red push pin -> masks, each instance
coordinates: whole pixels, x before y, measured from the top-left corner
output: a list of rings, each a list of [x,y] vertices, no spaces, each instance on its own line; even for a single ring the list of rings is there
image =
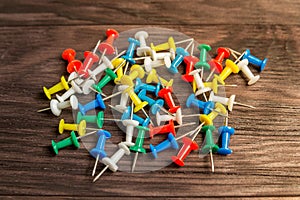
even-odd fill
[[[107,40],[103,42],[99,45],[99,50],[102,54],[103,57],[106,54],[111,55],[115,53],[115,47],[114,49],[113,44],[114,40],[118,38],[119,37],[119,33],[116,30],[112,29],[107,29],[106,33],[107,37]]]
[[[180,166],[184,166],[184,159],[189,155],[191,151],[199,149],[199,148],[198,144],[194,141],[194,137],[193,139],[187,138],[189,137],[185,137],[181,140],[183,141],[183,145],[179,152],[178,152],[177,156],[173,156],[171,157],[173,162],[178,165]]]
[[[154,135],[160,134],[164,134],[171,133],[175,136],[176,136],[176,132],[175,129],[181,127],[193,125],[196,123],[194,122],[188,123],[175,126],[174,127],[174,122],[171,118],[171,120],[169,120],[169,123],[162,126],[153,127],[153,126],[151,123],[149,126],[149,134],[150,138],[153,138]]]
[[[86,51],[85,50],[84,55],[85,59],[83,63],[83,66],[78,70],[78,74],[79,74],[85,78],[88,78],[89,76],[89,71],[93,65],[94,63],[99,61],[99,58],[97,54],[96,55],[96,51],[100,43],[100,40],[99,40],[96,45],[93,51],[94,52]]]
[[[174,102],[171,94],[173,90],[171,86],[168,86],[164,88],[159,91],[158,94],[159,97],[163,98],[169,107],[169,112],[174,113],[176,113],[177,109],[181,108],[179,107],[181,106],[175,106],[175,103]]]
[[[182,74],[182,79],[187,82],[192,82],[194,79],[195,78],[191,75],[189,75],[190,72],[194,70],[195,63],[196,63],[200,60],[196,57],[191,55],[192,56],[186,56],[184,57],[184,61],[186,65],[186,72],[183,76]]]
[[[221,47],[217,49],[217,54],[219,54],[215,57],[217,58],[215,58],[210,61],[209,60],[209,64],[213,69],[215,71],[218,73],[221,73],[222,69],[223,71],[223,67],[222,63],[225,58],[229,58],[230,54],[230,52],[228,48]]]
[[[66,49],[65,49],[62,54],[62,58],[67,61],[68,61],[67,69],[68,73],[73,73],[71,72],[78,71],[82,66],[82,62],[79,60],[75,60],[76,51],[74,49],[70,48]]]

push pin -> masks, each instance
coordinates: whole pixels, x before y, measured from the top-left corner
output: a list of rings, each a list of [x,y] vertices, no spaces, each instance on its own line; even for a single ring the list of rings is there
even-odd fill
[[[79,109],[82,114],[85,115],[87,111],[91,110],[95,110],[93,109],[100,107],[98,108],[105,109],[106,107],[102,98],[100,94],[97,94],[95,100],[93,100],[84,105],[83,105],[79,103]]]
[[[136,112],[142,109],[143,111],[143,109],[147,104],[148,106],[148,102],[143,101],[143,103],[141,100],[134,91],[133,88],[133,86],[131,86],[129,87],[122,92],[127,93],[128,93],[128,94],[130,98],[133,102],[135,106],[134,111],[135,112]]]
[[[107,165],[106,166],[94,179],[93,182],[97,181],[105,171],[109,168],[112,172],[116,172],[118,169],[117,163],[118,163],[121,158],[125,155],[130,155],[130,151],[128,147],[123,143],[122,142],[118,144],[119,149],[113,154],[110,158],[106,157],[102,159],[103,164]]]
[[[93,70],[88,70],[89,76],[95,81],[97,80],[96,76],[103,72],[104,70],[108,68],[113,69],[114,67],[110,60],[105,56],[103,56],[102,61],[103,61],[102,63],[98,63],[98,66]]]
[[[61,119],[59,125],[59,133],[61,134],[65,131],[63,130],[77,131],[80,136],[81,136],[85,135],[86,131],[86,122],[87,121],[83,120],[78,124],[66,124],[64,120],[65,119]]]
[[[117,75],[110,69],[108,68],[105,70],[106,74],[99,82],[99,83],[95,85],[95,84],[91,86],[96,90],[96,91],[101,93],[102,91],[100,90],[112,80],[116,79],[117,77]]]
[[[82,66],[82,62],[78,60],[75,60],[76,51],[74,49],[70,48],[66,49],[65,49],[62,54],[62,58],[67,61],[68,61],[67,69],[68,73],[73,73],[71,72],[78,71]]]
[[[224,115],[227,114],[227,110],[226,109],[222,104],[217,102],[215,105],[215,109],[211,111],[208,115],[204,114],[201,114],[199,118],[201,122],[205,124],[206,125],[212,125],[213,123],[213,121],[220,113]]]
[[[96,45],[96,46],[93,51],[93,52],[88,51],[84,52],[85,60],[84,60],[82,68],[81,67],[78,71],[78,75],[79,74],[85,78],[87,78],[89,75],[88,70],[92,67],[94,63],[99,61],[99,58],[97,54],[96,56],[96,52],[100,43],[100,40],[99,40]]]
[[[219,148],[217,152],[222,155],[227,155],[232,154],[232,150],[228,147],[230,142],[230,136],[234,134],[235,130],[234,128],[230,127],[226,124],[226,126],[223,126],[219,127],[218,131],[221,137],[221,148]]]
[[[146,83],[150,83],[154,82],[157,83],[161,83],[161,85],[165,87],[168,86],[172,86],[173,82],[173,79],[170,79],[170,81],[168,81],[158,76],[158,75],[155,69],[152,69],[149,73],[146,80]]]
[[[139,125],[146,127],[148,126],[150,122],[150,118],[149,117],[145,118],[145,119],[135,114],[131,114],[131,110],[132,112],[131,106],[128,106],[124,112],[123,110],[123,113],[121,117],[122,122],[124,120],[131,119],[131,115],[132,117],[132,119],[139,122]]]
[[[65,79],[63,75],[61,78],[61,81],[55,85],[48,89],[45,87],[43,87],[43,90],[48,99],[51,100],[51,95],[65,89],[65,90],[69,90],[69,86],[67,81]]]
[[[192,139],[189,138],[184,136],[182,140],[183,141],[183,145],[179,151],[177,155],[178,156],[172,156],[171,158],[173,162],[179,166],[184,166],[184,159],[189,155],[191,151],[199,149],[199,148],[198,144],[194,141],[200,130],[203,125],[203,123],[198,126],[199,127]]]
[[[59,116],[61,113],[63,108],[64,109],[70,107],[74,110],[76,110],[78,107],[78,100],[76,96],[74,95],[72,95],[69,101],[61,102],[57,101],[56,99],[52,99],[50,102],[50,107],[48,108],[43,109],[36,111],[38,112],[42,112],[51,109],[51,111],[55,116]]]
[[[172,133],[169,133],[167,139],[168,140],[165,140],[159,144],[155,146],[154,147],[151,143],[149,146],[150,146],[150,149],[154,158],[157,158],[158,156],[157,154],[160,152],[170,148],[176,149],[180,148],[178,146],[178,144],[175,138]]]
[[[79,85],[78,86],[74,80],[72,80],[71,82],[71,86],[73,86],[62,95],[61,96],[57,94],[56,93],[56,98],[61,102],[63,102],[71,96],[77,93],[77,94],[81,94],[82,92],[82,90]]]
[[[260,76],[258,75],[254,76],[250,69],[249,70],[248,64],[248,60],[246,59],[244,59],[237,64],[237,65],[239,68],[248,79],[249,79],[248,84],[248,85],[252,85],[256,83],[260,78]]]
[[[252,55],[251,54],[249,49],[246,49],[245,53],[244,54],[243,59],[247,59],[249,62],[250,63],[259,67],[259,70],[260,72],[264,70],[265,67],[268,60],[266,57],[264,60],[261,60],[256,57]]]
[[[151,48],[152,49],[157,52],[162,51],[170,50],[171,51],[175,52],[176,48],[176,45],[173,37],[169,37],[168,40],[168,42],[164,43],[154,46],[154,44],[152,43],[150,44]]]
[[[132,146],[135,144],[132,141],[133,134],[134,128],[138,126],[139,124],[139,122],[135,120],[131,119],[126,119],[128,120],[123,120],[122,122],[125,127],[126,125],[126,142],[123,143],[127,145],[128,146]]]
[[[194,94],[192,94],[187,98],[186,105],[189,109],[192,105],[197,107],[201,109],[202,110],[204,114],[208,114],[213,110],[215,105],[214,102],[210,101],[204,102],[200,100],[198,100]]]
[[[135,80],[137,78],[142,78],[140,79],[144,78],[145,74],[145,72],[141,66],[136,64],[134,64],[130,69],[130,74],[128,75],[123,75],[120,80],[120,83],[124,85],[132,86],[134,85],[133,80]]]
[[[115,84],[120,84],[120,80],[123,75],[124,75],[123,68],[126,64],[126,60],[122,58],[118,58],[112,61],[113,66],[118,70],[115,70],[117,75],[117,76],[114,80]]]
[[[173,74],[174,74],[178,73],[178,69],[177,69],[179,65],[183,62],[185,56],[189,56],[189,53],[186,51],[187,50],[180,47],[177,47],[176,50],[176,56],[174,60],[172,62],[170,68],[168,68],[168,71]]]
[[[152,48],[151,53],[151,57],[153,61],[160,60],[164,60],[165,64],[167,59],[169,63],[169,60],[171,64],[171,60],[174,60],[176,55],[175,51],[173,52],[169,51],[171,52],[162,52],[158,53],[154,50]],[[171,66],[167,66],[168,69]]]
[[[111,134],[108,131],[104,130],[100,130],[98,131],[97,132],[98,140],[96,145],[97,146],[92,149],[91,148],[90,154],[96,159],[92,173],[92,177],[93,175],[94,177],[95,173],[99,159],[100,157],[101,161],[104,157],[107,157],[107,155],[104,149],[105,148],[105,144],[107,139],[111,138]]]
[[[209,70],[210,68],[210,66],[206,60],[207,58],[207,52],[211,50],[211,47],[209,45],[205,44],[200,44],[198,47],[198,48],[200,51],[200,59],[199,59],[200,61],[195,64],[195,66],[197,69],[202,68],[205,70]]]
[[[188,124],[183,124],[175,126],[174,127],[174,122],[171,118],[171,120],[169,120],[169,123],[162,126],[152,127],[154,126],[150,124],[149,127],[149,134],[150,138],[154,138],[152,137],[158,134],[162,134],[171,133],[175,136],[176,136],[176,132],[175,129],[180,127],[189,126],[195,124],[195,122],[187,123]]]
[[[218,88],[221,87],[237,87],[237,86],[236,84],[228,85],[229,84],[223,85],[218,85],[218,82],[216,78],[215,78],[211,81],[213,82],[204,82],[204,86],[207,87],[211,88],[216,95],[218,92]]]
[[[58,142],[56,142],[53,140],[51,141],[53,150],[56,155],[58,154],[59,149],[66,148],[64,147],[72,146],[72,145],[79,149],[80,145],[78,141],[78,139],[80,139],[84,137],[86,137],[95,133],[96,131],[91,132],[82,136],[76,137],[76,135],[74,131],[72,131],[70,135],[70,137],[66,138],[65,139]]]
[[[143,65],[145,69],[146,72],[150,72],[152,69],[162,66],[164,66],[165,64],[166,68],[168,64],[168,67],[170,63],[163,62],[165,61],[163,60],[158,60],[152,61],[150,57],[146,57],[145,59],[144,57],[144,65]]]
[[[195,84],[196,82],[197,90],[195,94],[197,96],[201,94],[203,94],[204,97],[207,102],[207,99],[205,95],[205,92],[207,92],[211,90],[209,87],[205,87],[201,77],[200,76],[199,72],[203,71],[201,69],[197,69],[189,73],[190,76],[191,74],[194,78]]]
[[[143,147],[145,135],[146,130],[147,131],[149,131],[149,128],[141,126],[137,126],[136,128],[138,129],[138,135],[136,139],[135,145],[130,147],[130,151],[131,150],[136,152],[135,155],[132,166],[132,168],[131,172],[135,172],[134,171],[136,165],[136,162],[138,157],[138,153],[141,153],[146,154],[146,150]]]
[[[219,149],[218,145],[215,144],[214,141],[212,133],[215,129],[216,128],[212,125],[207,125],[202,128],[202,132],[203,130],[205,133],[205,144],[202,148],[202,153],[210,153],[211,167],[213,173],[214,171],[214,164],[213,157],[212,153],[214,153],[218,151]]]
[[[144,89],[145,90],[148,92],[152,92],[153,93],[157,96],[158,96],[158,91],[159,93],[160,89],[161,84],[160,83],[156,84],[156,86],[148,84],[142,82],[141,79],[138,78],[137,77],[135,86],[134,91],[137,93],[142,90]]]
[[[128,38],[129,45],[127,51],[126,50],[126,55],[122,56],[122,58],[123,58],[131,64],[133,64],[131,65],[135,64],[135,60],[133,59],[134,51],[136,48],[136,47],[140,46],[140,42],[139,41],[134,39],[135,38]]]
[[[169,112],[174,113],[181,107],[175,105],[171,92],[172,94],[173,90],[171,86],[169,86],[167,87],[162,89],[158,92],[158,96],[164,99],[169,108]]]
[[[119,37],[119,33],[115,30],[113,29],[107,29],[106,34],[107,38],[106,41],[102,42],[99,46],[98,50],[102,53],[102,57],[106,56],[105,55],[105,54],[110,55],[114,54],[115,53],[115,49],[113,45],[114,40],[118,38]]]
[[[122,91],[121,97],[120,99],[120,103],[114,107],[116,107],[116,108],[122,111],[125,111],[127,107],[128,99],[129,99],[128,94],[123,92],[124,90],[128,88],[128,86],[126,85],[121,85],[119,86],[118,87],[118,91]]]
[[[188,56],[185,56],[183,61],[184,61],[186,65],[186,69],[185,74],[181,76],[184,81],[188,82],[192,82],[194,80],[194,76],[192,75],[190,75],[190,71],[191,73],[194,69],[195,63],[196,63],[200,60],[198,58],[192,55]]]
[[[150,55],[151,49],[148,45],[147,47],[146,40],[149,36],[147,32],[145,31],[138,31],[137,33],[136,31],[135,37],[134,35],[135,39],[139,40],[140,44],[140,45],[137,49],[137,55],[139,56],[143,56]]]
[[[232,95],[228,98],[214,95],[214,94],[212,91],[210,94],[209,101],[218,102],[224,105],[227,105],[228,106],[228,110],[231,111],[232,111],[233,107],[234,104],[242,106],[252,108],[256,108],[253,106],[237,102],[235,102],[235,97],[237,96],[233,95]]]
[[[232,73],[233,73],[237,74],[240,70],[238,66],[232,61],[228,59],[227,58],[225,65],[226,65],[222,72],[218,75],[214,75],[215,77],[216,79],[217,77],[218,83],[219,81],[222,85],[226,85],[225,84],[224,80]]]
[[[221,73],[223,69],[223,67],[222,63],[224,59],[229,58],[230,54],[230,52],[228,48],[221,47],[217,49],[217,54],[216,58],[215,58],[210,61],[209,60],[209,65],[214,69],[212,70],[218,72],[216,73]]]
[[[173,115],[166,114],[164,115],[159,114],[159,112],[156,113],[156,121],[158,126],[162,123],[160,122],[170,121],[168,120],[172,120],[176,121],[180,126],[182,123],[182,119],[183,115],[181,113],[181,109],[180,107],[177,111],[175,116]]]
[[[150,107],[151,105],[151,109],[150,109],[152,114],[154,114],[158,112],[160,106],[161,108],[164,104],[164,101],[161,99],[159,99],[155,100],[151,98],[146,95],[146,90],[144,89],[139,92],[138,97],[143,101],[149,102],[148,103]],[[154,104],[159,105],[153,107]]]

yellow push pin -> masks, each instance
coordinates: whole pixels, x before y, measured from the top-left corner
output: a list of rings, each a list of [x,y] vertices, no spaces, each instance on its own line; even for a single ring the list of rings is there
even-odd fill
[[[117,77],[118,78],[114,79],[115,84],[120,84],[120,80],[123,75],[124,75],[123,70],[123,68],[126,64],[126,60],[122,58],[118,58],[112,61],[112,65],[116,68],[118,67],[117,72],[116,70]]]
[[[80,136],[81,136],[85,135],[86,131],[86,122],[87,121],[83,120],[78,124],[66,124],[64,121],[64,119],[61,119],[59,125],[59,132],[61,135],[64,131],[65,130],[70,130],[77,131]]]
[[[216,75],[215,73],[214,77],[217,78],[218,82],[219,82],[223,85],[225,85],[224,79],[225,80],[231,73],[235,73],[235,74],[239,72],[240,70],[238,66],[232,61],[228,59],[227,59],[225,63],[226,66],[225,67],[221,73],[220,75]]]
[[[51,95],[65,89],[66,90],[70,89],[69,88],[68,82],[65,79],[63,75],[61,78],[61,81],[55,85],[48,89],[45,87],[43,87],[44,92],[48,99],[51,100]]]
[[[227,110],[222,104],[217,102],[215,105],[215,109],[211,111],[208,115],[205,114],[201,114],[199,118],[201,122],[205,124],[206,125],[211,125],[213,124],[213,120],[221,113],[221,114],[225,115],[227,114]]]
[[[218,85],[218,82],[216,78],[215,78],[211,81],[213,82],[204,82],[204,86],[207,87],[211,88],[216,95],[218,92],[218,87],[237,87],[237,86],[236,84],[228,85]]]
[[[140,65],[136,64],[134,64],[130,69],[130,74],[128,75],[123,75],[120,80],[121,84],[125,85],[132,86],[134,85],[133,80],[137,78],[143,79],[145,75],[145,71],[144,70]]]
[[[133,86],[130,86],[122,92],[127,93],[134,104],[135,105],[134,110],[134,112],[136,112],[142,109],[145,114],[145,111],[143,109],[147,104],[148,106],[148,102],[144,101],[142,102],[141,100],[134,91],[133,88]]]
[[[169,50],[169,49],[175,52],[176,51],[176,47],[175,42],[173,37],[169,37],[168,40],[169,41],[155,46],[154,45],[152,42],[150,45],[151,49],[152,49],[157,52],[162,51]]]
[[[163,87],[164,86],[172,86],[173,84],[173,79],[172,79],[169,81],[166,80],[158,76],[157,71],[154,69],[152,69],[149,73],[146,80],[146,83],[150,83],[154,82],[157,83],[161,83]]]

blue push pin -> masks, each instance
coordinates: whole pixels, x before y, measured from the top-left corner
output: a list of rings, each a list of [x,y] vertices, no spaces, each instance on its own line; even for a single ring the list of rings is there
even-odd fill
[[[135,38],[128,38],[129,45],[127,51],[126,50],[126,55],[122,56],[122,58],[123,58],[131,64],[135,64],[136,63],[134,59],[133,60],[134,51],[137,46],[140,46],[140,42],[139,41],[134,39]]]
[[[169,148],[178,149],[178,144],[175,137],[174,137],[172,133],[169,133],[168,136],[168,138],[159,144],[155,146],[154,147],[151,143],[150,145],[150,149],[154,158],[157,158],[158,157],[157,154],[158,153],[165,150]]]
[[[254,65],[259,66],[260,70],[258,71],[263,71],[265,67],[268,60],[266,57],[264,60],[262,60],[250,54],[250,50],[248,49],[247,48],[243,56],[243,59],[247,59],[249,62],[250,63]]]
[[[229,148],[228,148],[230,140],[231,135],[233,135],[235,131],[235,129],[231,127],[226,126],[223,126],[219,127],[218,131],[221,136],[221,140],[222,144],[220,149],[216,152],[219,154],[223,155],[227,155],[232,154],[232,150]]]
[[[134,91],[136,92],[134,93],[138,93],[140,90],[144,89],[149,92],[153,92],[157,97],[158,95],[158,91],[159,93],[161,86],[160,88],[160,83],[159,83],[155,86],[148,84],[142,82],[140,78],[136,78],[136,82]]]
[[[170,68],[168,68],[168,71],[174,74],[178,73],[178,69],[177,69],[179,65],[183,62],[185,56],[189,56],[189,53],[184,49],[180,47],[179,47],[177,48],[176,49],[176,56],[175,58],[172,62]]]
[[[111,136],[111,135],[108,131],[102,130],[97,131],[97,133],[99,137],[95,148],[91,149],[90,154],[94,157],[96,158],[95,165],[94,163],[94,168],[92,174],[92,176],[94,176],[98,161],[99,161],[99,158],[102,159],[105,157],[107,157],[107,155],[104,149],[106,141],[107,138],[108,140]]]
[[[141,126],[145,126],[146,127],[148,126],[150,122],[150,118],[149,117],[144,119],[141,117],[135,114],[133,114],[132,117],[132,119],[138,121]],[[123,113],[121,117],[121,119],[122,121],[128,119],[130,119],[131,113],[131,106],[128,106],[126,110]]]
[[[215,103],[211,101],[204,102],[200,100],[198,100],[194,94],[192,94],[187,98],[186,105],[188,108],[192,105],[196,106],[203,110],[204,115],[205,114],[208,114],[214,109]]]
[[[149,102],[148,103],[151,107],[151,113],[153,114],[155,114],[160,110],[158,109],[164,105],[164,100],[161,99],[155,100],[151,98],[146,95],[146,91],[147,90],[143,89],[139,92],[138,96],[141,100],[145,101]],[[152,105],[157,105],[155,106]]]
[[[104,110],[106,107],[100,94],[97,94],[95,100],[93,100],[84,105],[83,105],[79,103],[78,105],[79,109],[83,116],[84,115],[85,115],[87,111],[92,110],[99,107],[100,108]]]

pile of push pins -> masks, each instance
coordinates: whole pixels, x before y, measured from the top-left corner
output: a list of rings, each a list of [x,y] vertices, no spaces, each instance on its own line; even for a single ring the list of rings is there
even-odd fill
[[[59,121],[59,132],[72,131],[66,138],[58,142],[52,141],[53,153],[58,154],[59,150],[69,146],[80,147],[80,140],[92,135],[96,136],[95,146],[90,150],[90,155],[96,159],[92,174],[94,177],[99,160],[106,167],[94,178],[95,182],[108,168],[114,173],[119,169],[118,161],[134,152],[135,154],[131,163],[131,172],[135,170],[138,160],[139,153],[143,154],[150,153],[153,160],[158,159],[158,154],[169,149],[173,149],[175,153],[167,159],[179,166],[185,166],[184,160],[191,152],[200,149],[201,153],[210,155],[212,172],[214,170],[213,153],[227,155],[233,153],[229,146],[230,138],[235,132],[234,128],[228,126],[228,111],[232,111],[234,105],[239,105],[254,108],[253,106],[236,102],[234,94],[229,97],[219,95],[219,89],[228,86],[237,86],[224,84],[229,75],[242,72],[247,79],[247,84],[251,85],[257,82],[261,76],[252,74],[250,67],[257,66],[259,72],[263,71],[268,59],[261,60],[253,56],[248,49],[241,53],[229,48],[219,47],[215,58],[211,59],[208,54],[211,49],[210,45],[204,44],[197,45],[198,56],[194,56],[195,42],[193,38],[177,41],[170,35],[164,43],[154,45],[156,41],[148,41],[150,34],[144,28],[136,31],[126,39],[127,48],[118,54],[115,44],[120,34],[115,30],[109,28],[106,32],[107,39],[103,42],[99,41],[93,50],[84,52],[84,62],[75,59],[75,50],[67,49],[63,51],[62,58],[68,62],[67,70],[70,74],[67,80],[62,76],[59,83],[50,88],[43,87],[44,93],[50,101],[50,107],[38,111],[50,110],[56,116],[60,116],[63,109],[70,107],[76,114],[75,123],[65,123],[64,118]],[[109,155],[106,148],[106,143],[115,135],[104,129],[106,120],[121,123],[124,128],[124,141],[119,141],[117,150]],[[182,105],[176,103],[174,85],[176,77],[180,77],[180,81],[190,85],[191,91]],[[104,112],[107,106],[119,114],[120,118],[109,119],[104,116]],[[107,84],[115,84],[118,91],[108,96],[102,91]],[[201,131],[205,136],[201,149],[195,140]],[[78,97],[91,94],[94,98],[88,102],[83,103]],[[182,134],[178,135],[178,128],[183,127],[187,128],[197,126]],[[151,139],[159,136],[164,139],[156,144],[152,144]],[[120,103],[113,105],[109,104],[104,101],[115,98]],[[215,126],[215,121],[219,116],[223,120],[219,127]],[[196,116],[196,120],[185,123],[183,119]],[[188,108],[199,112],[195,114],[184,113]],[[213,134],[215,130],[220,138],[219,146]],[[149,149],[144,148],[145,139],[150,140]],[[52,99],[53,94],[66,90],[62,95],[56,94],[56,99]],[[168,75],[158,72],[164,68]],[[95,128],[88,128],[92,124]],[[209,75],[204,78],[204,73]],[[137,135],[133,134],[137,130]],[[185,45],[185,48],[179,46]],[[183,91],[189,91],[184,88]]]

